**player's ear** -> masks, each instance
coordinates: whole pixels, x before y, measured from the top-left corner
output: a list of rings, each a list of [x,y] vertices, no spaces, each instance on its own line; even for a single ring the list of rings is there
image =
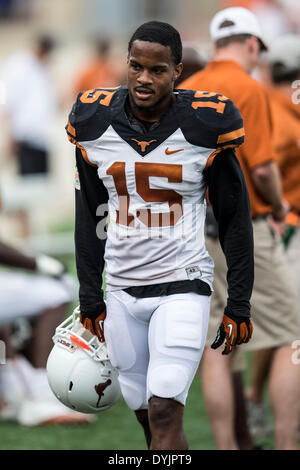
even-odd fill
[[[183,65],[184,64],[180,63],[176,65],[174,69],[173,76],[173,81],[175,82],[180,76],[182,72],[183,68]]]

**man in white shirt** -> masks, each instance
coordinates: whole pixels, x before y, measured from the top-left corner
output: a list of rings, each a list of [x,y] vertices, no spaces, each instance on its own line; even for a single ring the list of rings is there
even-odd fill
[[[25,175],[41,173],[46,174],[49,168],[49,162],[50,124],[55,112],[56,102],[55,92],[51,76],[47,67],[47,62],[54,47],[54,41],[49,37],[40,37],[36,41],[32,50],[18,53],[10,58],[4,69],[3,78],[5,89],[5,106],[8,117],[11,146],[17,160],[17,170],[20,175]]]

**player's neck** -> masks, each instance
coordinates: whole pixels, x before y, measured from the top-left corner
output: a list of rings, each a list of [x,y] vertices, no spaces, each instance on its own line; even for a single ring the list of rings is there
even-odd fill
[[[135,104],[131,96],[129,94],[129,106],[132,113],[136,118],[143,121],[154,122],[160,121],[161,117],[165,114],[172,105],[175,99],[173,92],[172,94],[168,95],[164,97],[157,103],[153,107],[145,108],[140,107]]]

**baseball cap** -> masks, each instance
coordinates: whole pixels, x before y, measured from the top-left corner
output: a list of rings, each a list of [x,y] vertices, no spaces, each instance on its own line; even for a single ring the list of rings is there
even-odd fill
[[[248,9],[241,7],[233,7],[224,9],[218,12],[213,18],[210,25],[210,34],[213,41],[215,42],[220,39],[242,34],[248,34],[257,37],[260,41],[263,50],[267,50],[268,48],[263,37],[262,29],[255,15]],[[226,22],[228,22],[228,26],[221,26]]]
[[[266,56],[267,61],[272,65],[276,65],[281,66],[283,72],[291,72],[300,70],[300,34],[287,34],[280,37],[272,42],[270,46],[269,50]]]

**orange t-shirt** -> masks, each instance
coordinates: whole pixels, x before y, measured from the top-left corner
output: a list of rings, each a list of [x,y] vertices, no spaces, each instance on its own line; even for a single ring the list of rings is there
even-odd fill
[[[190,77],[180,84],[179,88],[200,90],[205,91],[211,91],[223,94],[232,100],[238,108],[244,120],[245,136],[245,142],[237,151],[237,155],[244,173],[248,189],[252,212],[252,216],[255,217],[271,212],[271,207],[266,204],[254,187],[251,174],[252,170],[256,167],[264,164],[275,159],[274,151],[272,147],[271,136],[272,123],[271,122],[271,113],[267,94],[263,87],[255,80],[247,74],[237,62],[229,60],[212,60],[206,68]]]
[[[75,96],[77,96],[80,91],[88,90],[96,88],[110,88],[115,87],[120,85],[120,76],[114,68],[109,62],[100,60],[93,62],[84,68],[77,78],[75,85]]]
[[[300,213],[300,106],[293,103],[291,97],[286,96],[282,92],[269,87],[268,92],[270,98],[273,126],[273,145],[282,177],[283,193],[285,198],[289,203],[293,209]]]

